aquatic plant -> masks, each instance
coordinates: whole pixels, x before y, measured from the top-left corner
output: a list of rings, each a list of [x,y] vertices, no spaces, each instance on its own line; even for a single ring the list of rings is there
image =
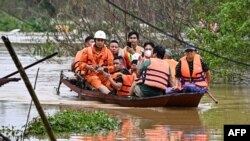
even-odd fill
[[[15,126],[10,126],[11,125],[7,126],[1,126],[0,129],[0,141],[2,136],[2,138],[6,138],[5,140],[9,139],[13,139],[18,140],[22,138],[23,132],[22,130],[16,128]]]
[[[68,111],[59,112],[52,116],[48,116],[48,119],[51,125],[53,131],[57,134],[65,135],[65,133],[84,134],[94,134],[98,133],[98,134],[102,133],[106,133],[111,130],[117,129],[119,125],[119,123],[117,119],[109,116],[109,115],[104,112],[100,111],[92,112],[81,111],[71,110],[66,110]],[[28,123],[27,130],[26,129],[28,135],[45,135],[46,131],[40,117],[35,117],[37,118],[34,118]]]

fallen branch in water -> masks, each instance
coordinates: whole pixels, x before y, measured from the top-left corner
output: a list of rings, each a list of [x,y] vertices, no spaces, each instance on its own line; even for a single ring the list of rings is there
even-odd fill
[[[19,78],[0,78],[0,87],[5,84],[10,82],[11,81],[19,81],[21,79]]]

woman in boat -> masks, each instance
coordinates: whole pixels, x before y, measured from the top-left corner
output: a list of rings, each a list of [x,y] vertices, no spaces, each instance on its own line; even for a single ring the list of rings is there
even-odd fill
[[[136,79],[138,75],[137,72],[138,68],[137,66],[141,64],[143,61],[143,60],[151,58],[153,53],[154,46],[155,46],[153,42],[147,41],[149,42],[145,42],[143,46],[144,48],[144,52],[142,54],[136,53],[132,55],[132,63],[130,71],[133,76],[135,76]]]
[[[207,65],[196,52],[196,48],[192,45],[186,45],[185,50],[186,55],[180,59],[180,60],[176,67],[176,78],[179,80],[177,86],[178,84],[178,89],[185,93],[191,93],[189,92],[198,93],[205,93],[209,87],[210,79],[211,77],[209,69]]]
[[[152,57],[153,51],[155,46],[153,42],[147,41],[149,42],[145,42],[143,46],[144,47],[144,51],[143,55],[144,59],[148,59]]]
[[[145,59],[140,66],[138,72],[139,76],[140,76],[138,81],[132,86],[131,90],[131,94],[133,93],[137,96],[142,97],[146,97],[162,95],[164,94],[167,87],[172,85],[171,73],[169,64],[165,61],[163,59],[165,53],[165,49],[163,47],[159,46],[155,46],[153,52],[152,57],[149,59]]]

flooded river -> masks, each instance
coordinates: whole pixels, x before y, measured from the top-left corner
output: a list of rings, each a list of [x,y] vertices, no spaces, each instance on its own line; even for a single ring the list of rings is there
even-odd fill
[[[249,92],[250,88],[247,86],[238,86],[215,84],[211,87],[212,94],[218,99],[219,103],[215,104],[210,97],[206,96],[203,97],[201,102],[197,108],[128,108],[110,104],[104,104],[97,102],[83,101],[79,101],[76,94],[72,92],[66,87],[63,84],[60,89],[60,95],[55,95],[55,87],[57,87],[59,80],[60,70],[65,69],[69,69],[73,58],[69,57],[55,57],[52,59],[39,64],[31,68],[26,71],[32,84],[34,83],[37,69],[39,67],[40,69],[37,82],[36,93],[46,113],[52,114],[67,107],[84,108],[94,110],[101,109],[108,113],[121,119],[122,124],[119,130],[111,132],[105,136],[76,136],[72,135],[68,140],[126,140],[134,141],[135,140],[147,140],[151,141],[158,140],[165,141],[190,140],[197,140],[195,141],[208,140],[214,141],[223,140],[223,128],[224,124],[250,124],[250,97]],[[15,128],[20,129],[25,124],[31,98],[22,80],[18,82],[12,82],[0,87],[0,126],[15,126]],[[0,77],[3,77],[15,71],[16,68],[4,46],[0,46]],[[15,48],[17,54],[24,67],[42,58],[38,56],[31,56],[31,53],[25,49]],[[30,119],[38,115],[34,106],[32,106]],[[20,77],[18,74],[12,77]],[[28,139],[31,140],[38,140],[36,139]]]

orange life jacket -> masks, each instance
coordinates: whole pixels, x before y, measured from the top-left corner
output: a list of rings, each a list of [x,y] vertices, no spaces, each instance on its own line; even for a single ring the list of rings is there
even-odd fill
[[[170,75],[169,68],[170,68],[169,64],[165,61],[161,59],[157,58],[150,58],[151,63],[147,68],[142,74],[137,83],[140,84],[142,83],[147,85],[150,86],[160,88],[164,90],[167,88],[169,79],[169,73]]]
[[[93,47],[88,47],[87,50],[88,48],[87,53],[88,51],[87,55],[88,53],[87,60],[87,64],[90,65],[97,66],[97,65],[101,67],[106,66],[107,66],[108,52],[108,51],[107,47],[102,48],[104,49],[104,53],[101,57],[97,58],[94,58],[93,55]]]
[[[195,85],[204,87],[208,86],[207,82],[205,80],[205,76],[203,70],[202,71],[201,59],[200,55],[196,54],[195,54],[193,62],[193,72],[191,76],[190,72],[187,60],[186,61],[186,56],[185,56],[180,59],[181,61],[181,72],[182,76],[181,81],[182,86],[187,84],[194,83]]]
[[[129,92],[132,85],[134,81],[134,76],[130,75],[121,74],[119,71],[118,73],[114,73],[112,76],[112,77],[114,80],[117,79],[117,78],[120,74],[122,77],[123,82],[122,85],[121,89],[117,91],[117,95],[120,96],[129,96]]]
[[[84,49],[83,49],[79,51],[78,51],[75,57],[74,61],[71,66],[71,69],[72,71],[78,73],[79,71],[81,75],[84,75],[86,73],[80,69],[80,60],[82,56],[83,52]],[[88,46],[84,47],[87,48],[87,47]]]
[[[173,59],[165,59],[168,63],[170,65],[171,71],[171,75],[175,80],[175,75],[176,71],[175,73],[176,68],[175,70],[177,64],[179,63]]]
[[[94,68],[100,66],[98,67],[103,67],[108,66],[107,62],[108,58],[108,50],[106,46],[102,49],[104,49],[104,53],[101,54],[103,55],[96,57],[94,57],[93,54],[93,47],[88,47],[87,50],[87,63],[88,65],[92,65]],[[96,74],[96,73],[88,71],[87,74]]]
[[[131,71],[131,75],[136,79],[137,79],[137,72],[135,71]]]
[[[108,51],[109,51],[105,45],[103,48],[103,52],[100,54],[101,56],[94,57],[93,52],[93,47],[88,47],[87,50],[87,63],[88,65],[92,65],[94,68],[98,66],[103,67],[108,66],[108,62],[107,64],[108,58]],[[84,70],[86,73],[84,74],[85,76],[96,75],[98,76],[102,83],[104,83],[108,81],[108,79],[104,77],[101,73],[88,71]],[[113,54],[111,53],[110,53],[111,55]]]
[[[124,60],[126,61],[125,64],[128,69],[130,69],[132,62],[131,63],[132,60],[131,59],[132,55],[128,52],[126,48],[124,50]]]
[[[76,55],[73,63],[72,62],[71,70],[75,72],[76,72],[80,71],[79,64],[79,63],[83,50],[79,50],[81,51],[78,51]]]

